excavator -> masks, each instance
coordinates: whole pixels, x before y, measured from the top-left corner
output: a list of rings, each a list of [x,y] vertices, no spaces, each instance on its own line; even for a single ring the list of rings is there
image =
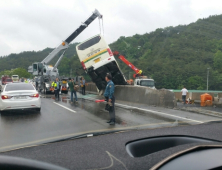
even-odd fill
[[[35,87],[40,91],[44,91],[42,92],[47,93],[49,91],[53,91],[51,84],[52,81],[55,81],[56,78],[59,77],[59,73],[57,68],[63,57],[66,51],[69,47],[69,44],[86,28],[98,17],[100,20],[102,17],[102,16],[98,10],[96,8],[95,10],[89,18],[83,23],[67,38],[56,48],[42,61],[33,63],[31,67],[30,65],[28,68],[28,72],[33,74],[34,76],[38,77],[38,87]],[[62,53],[58,60],[54,66],[54,67],[48,64],[58,53]]]
[[[117,51],[115,51],[114,50],[113,55],[117,57],[132,69],[135,73],[134,75],[133,73],[133,76],[135,80],[133,81],[132,79],[128,80],[127,79],[127,83],[130,85],[139,86],[146,86],[153,89],[157,89],[155,87],[154,80],[152,79],[148,79],[146,75],[145,77],[143,74],[143,71],[134,66],[131,62],[130,62],[122,55]]]

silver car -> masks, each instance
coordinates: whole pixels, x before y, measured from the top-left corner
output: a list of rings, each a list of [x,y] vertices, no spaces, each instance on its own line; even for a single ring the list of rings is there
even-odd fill
[[[6,84],[5,86],[2,90],[0,97],[0,112],[3,112],[7,110],[13,110],[28,109],[32,109],[40,112],[41,108],[41,100],[39,94],[33,85],[29,83],[12,83],[10,84]]]

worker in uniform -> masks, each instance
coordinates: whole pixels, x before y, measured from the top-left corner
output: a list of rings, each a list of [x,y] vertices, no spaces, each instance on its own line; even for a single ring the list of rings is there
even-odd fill
[[[72,77],[72,80],[71,80],[74,86],[74,91],[73,92],[75,96],[75,102],[78,103],[77,92],[79,88],[78,82],[76,80],[76,83]]]
[[[54,88],[55,100],[57,96],[56,90],[57,88],[57,85],[54,80],[51,84],[51,86]]]
[[[35,78],[35,85],[37,91],[38,89],[38,82],[39,80],[37,76]]]
[[[60,87],[59,80],[60,79],[56,78],[56,83],[55,81],[56,85],[56,96],[59,101],[59,95]]]
[[[105,78],[106,82],[107,80],[107,85],[105,91],[104,96],[109,104],[110,102],[111,104],[112,108],[113,109],[109,110],[110,120],[106,123],[109,123],[111,125],[115,125],[115,100],[114,93],[115,87],[113,82],[112,81],[112,76],[109,74],[107,74]]]
[[[55,82],[53,81],[51,84],[52,87],[54,87]]]
[[[53,88],[54,86],[55,99],[58,99],[59,101],[59,81],[57,77],[56,80],[56,81],[52,83]]]
[[[25,81],[25,83],[29,83],[27,79],[25,79],[24,83]]]
[[[54,90],[54,94],[56,95],[55,90],[55,86],[57,86],[54,80],[51,84],[51,88],[52,86]],[[55,97],[56,97],[56,96],[55,95]]]
[[[81,84],[82,90],[82,95],[85,95],[85,80],[82,76]]]

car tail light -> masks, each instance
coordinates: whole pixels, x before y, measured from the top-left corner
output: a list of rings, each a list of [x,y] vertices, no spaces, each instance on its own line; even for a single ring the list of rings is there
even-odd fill
[[[12,98],[10,97],[12,96],[2,95],[1,97],[3,100],[8,99]]]
[[[107,50],[110,56],[114,56],[113,55],[112,51],[108,48]]]
[[[81,64],[84,70],[86,70],[86,67],[83,61],[82,60]]]
[[[33,97],[38,98],[39,96],[38,92],[37,94],[30,95],[30,97]]]

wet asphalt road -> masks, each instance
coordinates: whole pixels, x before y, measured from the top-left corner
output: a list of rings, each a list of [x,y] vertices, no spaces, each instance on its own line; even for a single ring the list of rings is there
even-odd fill
[[[89,95],[82,96],[78,93],[79,103],[70,104],[70,100],[68,95],[61,95],[60,101],[55,101],[53,95],[42,96],[42,109],[40,113],[28,110],[22,111],[15,111],[0,115],[0,151],[4,151],[28,146],[40,144],[56,140],[87,133],[115,130],[123,130],[132,129],[149,128],[170,127],[183,125],[196,124],[201,123],[198,121],[205,122],[211,120],[220,120],[219,118],[180,111],[161,108],[143,108],[143,111],[138,110],[125,107],[116,107],[116,126],[111,126],[105,122],[109,119],[108,112],[104,110],[105,104],[103,103],[95,103],[93,100],[99,96],[87,94]],[[146,109],[153,110],[154,112],[145,111]],[[182,118],[190,118],[188,120]]]

